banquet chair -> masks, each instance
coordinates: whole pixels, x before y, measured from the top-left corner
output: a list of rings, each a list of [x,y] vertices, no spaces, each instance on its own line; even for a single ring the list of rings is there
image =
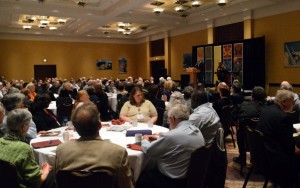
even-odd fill
[[[235,141],[233,134],[234,133],[233,129],[231,125],[233,120],[232,117],[232,112],[235,107],[232,105],[227,105],[223,107],[222,108],[220,117],[220,121],[223,127],[224,131],[224,138],[225,138],[230,134],[231,136],[234,148],[236,148]]]
[[[225,185],[226,176],[227,170],[227,153],[224,140],[224,132],[223,128],[219,128],[215,137],[213,145],[213,149],[211,157],[207,175],[206,182],[206,187],[224,187]]]
[[[187,173],[187,181],[186,188],[204,188],[206,183],[207,175],[208,170],[212,153],[213,149],[212,144],[205,146],[199,148],[192,153]]]
[[[264,153],[265,152],[264,145],[264,137],[262,133],[260,131],[251,129],[248,125],[245,129],[246,130],[247,140],[248,138],[250,152],[251,156],[251,166],[247,175],[244,182],[243,188],[245,188],[246,187],[251,174],[254,169],[257,174],[259,174],[263,175],[265,179],[263,187],[266,188],[269,180],[269,176],[267,164],[267,160]]]
[[[243,151],[248,152],[250,151],[249,146],[249,144],[246,133],[246,127],[248,127],[252,130],[255,130],[256,128],[256,126],[259,120],[259,118],[255,117],[246,117],[248,118],[243,118],[239,120],[239,129],[237,132],[237,137],[239,145],[239,149],[240,149],[245,150]],[[240,175],[243,176],[243,170],[245,166],[245,164],[241,163],[240,166]]]
[[[102,170],[104,171],[91,171],[71,170],[59,170],[56,175],[56,179],[57,187],[60,188],[84,188],[82,187],[89,188],[115,188],[117,187],[116,183],[116,179],[114,175],[108,171]]]
[[[73,104],[61,104],[63,105],[57,106],[57,118],[58,120],[61,124],[62,125],[65,118],[67,118],[69,121],[70,119],[73,107]]]
[[[11,163],[6,161],[0,160],[0,187],[18,188],[19,186],[18,181],[17,168]]]
[[[165,110],[166,109],[164,109],[160,107],[156,107],[157,112],[158,116],[156,123],[156,125],[162,126],[163,124],[163,118]]]

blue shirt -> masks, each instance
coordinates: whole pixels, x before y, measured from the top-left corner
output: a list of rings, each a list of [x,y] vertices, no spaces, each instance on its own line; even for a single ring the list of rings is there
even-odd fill
[[[218,115],[214,109],[213,108],[211,103],[205,103],[203,104],[198,106],[190,116],[189,119],[189,121],[197,127],[199,128],[202,133],[205,140],[205,143],[208,144],[212,143],[214,139],[218,129],[221,127],[220,119]]]
[[[194,126],[188,121],[181,121],[176,127],[176,128],[166,133],[164,133],[156,140],[150,143],[148,140],[142,140],[142,149],[146,156],[156,160],[158,168],[161,173],[171,178],[180,179],[185,178],[188,168],[192,152],[201,147],[205,144],[202,134],[198,128]]]

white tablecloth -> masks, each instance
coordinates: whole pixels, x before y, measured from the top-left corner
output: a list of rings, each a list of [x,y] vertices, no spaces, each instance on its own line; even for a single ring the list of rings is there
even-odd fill
[[[144,165],[143,163],[144,159],[144,153],[140,151],[132,150],[127,148],[127,144],[135,143],[135,137],[126,137],[126,131],[118,132],[110,131],[106,130],[110,127],[102,127],[100,131],[100,135],[102,139],[109,139],[113,143],[117,144],[127,149],[128,154],[129,164],[133,171],[133,176],[136,181],[141,172]],[[47,162],[54,167],[55,165],[55,154],[56,146],[54,147],[50,147],[38,149],[33,149],[34,154],[39,164]],[[167,128],[155,125],[150,129],[147,124],[143,123],[138,123],[138,127],[132,127],[127,130],[151,129],[153,134],[163,132],[167,132],[168,130]],[[53,139],[60,139],[63,143],[62,132],[59,136],[49,137],[38,137],[30,141],[32,143],[43,141],[47,141]],[[69,131],[71,135],[72,135],[70,139],[75,138],[80,138],[76,131]],[[62,128],[53,129],[53,131],[64,131],[67,127],[60,127]],[[127,121],[124,125],[130,125]],[[107,122],[101,122],[104,123],[109,123]]]

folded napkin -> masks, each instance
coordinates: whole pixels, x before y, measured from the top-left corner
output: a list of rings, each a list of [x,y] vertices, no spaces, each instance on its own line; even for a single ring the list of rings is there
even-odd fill
[[[52,136],[57,136],[62,132],[60,131],[50,131],[46,132],[43,131],[39,132],[39,133],[41,137]]]
[[[39,142],[33,143],[30,145],[34,146],[32,147],[36,149],[41,148],[49,147],[53,146],[57,146],[62,143],[60,140],[56,139],[55,140],[51,140]]]
[[[127,137],[134,136],[135,136],[135,134],[139,133],[143,135],[152,135],[152,130],[127,130],[126,135]]]
[[[134,144],[128,144],[127,147],[133,150],[142,151],[142,149],[140,145]]]
[[[111,120],[112,125],[121,125],[125,123],[125,121],[120,119],[112,119],[112,122]]]
[[[109,128],[110,124],[106,123],[104,123],[106,124],[102,123],[100,125],[101,127],[108,126]]]

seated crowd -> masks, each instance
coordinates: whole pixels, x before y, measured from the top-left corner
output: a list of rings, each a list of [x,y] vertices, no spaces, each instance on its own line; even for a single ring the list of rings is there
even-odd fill
[[[169,187],[185,187],[188,169],[191,155],[196,149],[214,143],[218,130],[223,127],[225,138],[231,131],[230,127],[235,125],[239,155],[233,158],[234,162],[245,167],[247,163],[247,152],[245,128],[242,123],[245,119],[260,118],[255,128],[263,133],[264,139],[265,154],[271,180],[282,187],[294,187],[299,186],[300,156],[300,139],[296,140],[292,134],[300,131],[293,128],[293,124],[299,123],[300,102],[298,94],[294,93],[291,84],[284,80],[275,97],[268,97],[263,87],[258,86],[254,87],[250,97],[244,96],[240,83],[236,81],[230,86],[223,82],[217,83],[214,89],[206,89],[200,84],[179,89],[171,78],[160,78],[159,83],[155,84],[152,77],[148,80],[128,78],[124,81],[103,79],[89,79],[82,77],[76,81],[61,80],[56,78],[34,81],[27,84],[22,81],[0,82],[0,160],[8,161],[16,166],[18,170],[19,183],[21,187],[34,186],[55,187],[53,175],[47,176],[60,170],[96,170],[102,168],[116,175],[119,187]],[[101,121],[108,121],[118,118],[130,123],[137,122],[151,123],[169,128],[169,132],[159,135],[144,135],[141,144],[142,151],[150,161],[141,174],[137,182],[133,182],[126,149],[115,144],[102,140],[99,135]],[[71,120],[80,137],[79,142],[69,142],[61,144],[56,151],[56,163],[55,167],[45,164],[39,167],[28,144],[41,133],[62,126],[66,119]],[[117,104],[115,112],[110,105],[108,98],[113,92],[117,97]],[[57,114],[48,109],[50,102],[56,100]],[[230,126],[226,120],[225,111],[230,109]],[[223,180],[218,179],[224,186],[226,174],[223,174]]]

